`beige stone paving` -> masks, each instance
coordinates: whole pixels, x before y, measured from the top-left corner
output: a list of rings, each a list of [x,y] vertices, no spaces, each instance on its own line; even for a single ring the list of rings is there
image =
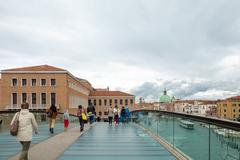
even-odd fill
[[[57,134],[57,135],[45,140],[42,142],[35,145],[30,148],[29,153],[29,160],[54,160],[58,158],[65,150],[79,138],[82,134],[82,132],[79,131],[79,127],[75,127],[77,128],[68,129],[70,130]],[[9,160],[18,160],[20,153],[10,158]],[[89,125],[85,125],[83,134],[85,132],[89,129]]]

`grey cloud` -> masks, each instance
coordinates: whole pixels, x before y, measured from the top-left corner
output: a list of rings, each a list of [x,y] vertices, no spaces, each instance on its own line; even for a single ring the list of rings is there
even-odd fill
[[[170,94],[171,95],[181,99],[188,99],[197,98],[195,95],[199,93],[204,93],[213,90],[226,92],[226,91],[236,95],[236,94],[240,94],[240,90],[239,81],[225,82],[227,81],[204,81],[200,82],[188,81],[181,80],[183,81],[166,81],[161,84],[159,84],[155,82],[146,82],[139,86],[132,89],[131,92],[137,96],[138,97],[144,97],[146,101],[147,100],[152,101],[158,101],[159,97],[163,94],[163,90],[166,88]],[[226,98],[227,95],[223,94],[216,97],[210,97],[206,96],[200,97],[206,99],[212,99],[210,98],[217,99]]]
[[[228,56],[240,52],[240,33],[239,29],[240,23],[240,1],[236,0],[231,1],[227,0],[201,0],[193,1],[183,0],[161,1],[157,0],[143,1],[135,0],[129,1],[125,0],[119,1],[84,1],[80,0],[46,1],[40,1],[34,0],[21,2],[16,0],[1,1],[0,8],[0,62],[3,68],[17,66],[40,64],[49,63],[53,65],[62,66],[74,71],[82,69],[87,70],[86,72],[102,72],[106,74],[112,74],[104,70],[103,66],[108,62],[117,62],[122,64],[144,68],[161,73],[166,73],[171,77],[179,79],[179,81],[166,81],[166,77],[155,77],[164,79],[164,83],[161,87],[157,84],[146,83],[141,87],[132,89],[138,94],[144,96],[150,96],[149,99],[157,99],[157,93],[165,87],[169,89],[178,96],[187,97],[200,92],[205,92],[212,88],[223,90],[231,90],[235,91],[238,87],[237,80],[240,67],[237,66],[231,69],[231,73],[227,71],[223,71],[225,66],[215,64]],[[190,81],[185,81],[182,79],[205,79],[204,83],[194,83]],[[178,88],[184,84],[190,85],[182,89]],[[149,88],[149,91],[144,91],[145,88]],[[234,77],[232,73],[237,73]]]

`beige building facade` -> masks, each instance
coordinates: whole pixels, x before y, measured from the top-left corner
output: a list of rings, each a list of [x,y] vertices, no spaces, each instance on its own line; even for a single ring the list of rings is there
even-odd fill
[[[30,103],[30,109],[35,110],[45,110],[49,108],[51,104],[55,104],[60,112],[64,112],[67,108],[71,114],[76,114],[78,106],[81,105],[86,109],[91,100],[95,107],[96,107],[97,115],[103,117],[106,113],[111,103],[113,107],[116,105],[120,106],[124,106],[128,105],[130,107],[134,106],[135,100],[134,96],[123,92],[117,91],[109,91],[109,89],[102,89],[104,90],[94,89],[92,86],[87,80],[78,78],[74,76],[69,72],[67,70],[47,65],[41,65],[39,66],[34,66],[3,70],[1,71],[0,88],[0,110],[11,110],[20,109],[21,103],[26,102]]]
[[[51,66],[45,65],[39,66],[27,67],[5,70],[1,70],[1,93],[5,93],[0,95],[1,99],[0,104],[0,109],[3,110],[19,109],[22,102],[28,102],[30,105],[30,109],[38,109],[43,110],[49,108],[51,104],[55,104],[59,109],[62,113],[65,109],[69,109],[70,112],[75,112],[78,105],[82,105],[87,107],[88,103],[88,96],[91,90],[91,84],[86,81],[77,78],[67,71],[62,69]]]
[[[108,108],[110,107],[114,108],[117,105],[120,110],[124,105],[124,107],[128,106],[129,108],[130,109],[134,107],[135,101],[135,96],[130,94],[119,91],[111,91],[107,88],[108,89],[97,89],[91,92],[89,96],[89,103],[92,103],[95,107],[96,112],[96,116],[100,118],[107,118],[108,114]]]
[[[234,96],[236,97],[231,97],[224,100],[222,100],[218,102],[217,103],[217,113],[218,117],[225,119],[234,120],[239,120],[240,118],[240,96]]]

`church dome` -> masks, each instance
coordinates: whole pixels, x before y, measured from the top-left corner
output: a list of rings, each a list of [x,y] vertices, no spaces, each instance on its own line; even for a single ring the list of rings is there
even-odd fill
[[[162,103],[171,103],[172,102],[172,98],[171,97],[167,95],[167,92],[165,88],[164,93],[161,97],[160,95],[160,99],[159,102]]]

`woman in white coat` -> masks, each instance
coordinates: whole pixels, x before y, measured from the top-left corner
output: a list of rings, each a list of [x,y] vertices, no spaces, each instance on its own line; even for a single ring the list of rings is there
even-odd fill
[[[12,124],[17,115],[19,118],[19,125],[17,137],[18,141],[21,143],[22,147],[22,152],[19,158],[19,160],[28,160],[28,151],[30,147],[30,144],[32,140],[32,135],[33,129],[37,135],[38,131],[37,130],[38,126],[36,122],[35,118],[33,114],[29,112],[28,107],[29,109],[29,105],[28,103],[24,103],[22,104],[21,105],[21,111],[16,113],[11,123]]]

